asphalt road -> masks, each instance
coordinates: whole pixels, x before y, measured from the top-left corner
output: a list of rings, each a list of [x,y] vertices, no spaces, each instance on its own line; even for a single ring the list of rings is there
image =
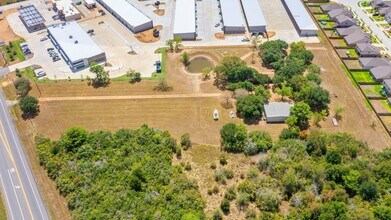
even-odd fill
[[[0,88],[0,182],[3,198],[7,211],[7,215],[8,219],[22,220],[39,219],[45,220],[50,218],[33,175],[22,145],[8,109],[8,107],[5,98]]]

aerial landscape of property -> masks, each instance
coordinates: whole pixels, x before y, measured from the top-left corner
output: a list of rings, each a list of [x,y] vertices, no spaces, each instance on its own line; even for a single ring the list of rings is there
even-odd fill
[[[185,220],[208,219],[321,219],[372,219],[391,220],[391,1],[386,0],[41,0],[0,0],[0,219],[181,219]]]

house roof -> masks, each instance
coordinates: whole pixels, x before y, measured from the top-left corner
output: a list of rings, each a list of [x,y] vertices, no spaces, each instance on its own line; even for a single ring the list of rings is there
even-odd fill
[[[270,102],[265,104],[264,103],[264,108],[266,116],[267,117],[289,117],[290,115],[290,109],[292,106],[292,105],[286,102]]]
[[[390,67],[391,65],[390,61],[388,59],[382,58],[359,58],[360,63],[365,66],[371,66],[376,67],[383,66]]]
[[[322,5],[321,8],[324,12],[326,12],[336,9],[340,8],[344,8],[345,7],[341,4],[329,4],[325,5]]]
[[[332,10],[328,12],[328,14],[330,18],[334,18],[339,15],[343,14],[349,17],[353,17],[353,12],[352,12],[349,10],[345,8],[339,8]]]
[[[358,26],[355,25],[347,28],[337,28],[336,31],[340,34],[338,35],[345,36],[346,36],[353,33],[358,30],[360,30],[362,29]]]
[[[297,26],[300,31],[305,30],[313,30],[317,32],[318,28],[314,22],[301,1],[302,0],[284,0],[285,3],[287,7],[288,8],[292,18],[294,19]]]
[[[367,53],[376,54],[380,54],[380,50],[375,46],[371,44],[367,43],[359,43],[355,45],[357,46],[356,47],[360,52],[361,53]]]
[[[391,68],[388,66],[380,66],[370,69],[370,71],[371,73],[376,80],[388,79],[391,78]]]
[[[372,0],[371,3],[373,3],[377,5],[381,4],[382,2],[383,4],[383,0]]]
[[[45,21],[45,20],[38,10],[36,8],[34,5],[30,5],[30,6],[23,7],[18,9],[21,17],[25,23],[28,27],[34,26],[39,24],[43,24]]]
[[[266,21],[264,16],[260,5],[258,0],[241,0],[243,8],[243,9],[246,19],[247,22],[250,27],[257,26],[266,26]]]
[[[233,27],[241,27],[245,26],[245,23],[243,17],[239,0],[220,0],[221,11],[223,19],[223,22],[224,26]]]
[[[389,88],[391,88],[391,79],[386,79],[383,81],[384,85],[385,85]]]
[[[390,11],[391,13],[391,6],[387,7],[381,8],[380,7],[379,12],[381,15],[385,15],[389,13]]]
[[[351,34],[344,37],[345,40],[348,45],[356,44],[357,43],[364,39],[369,39],[367,40],[371,41],[370,35],[362,30],[356,30]]]
[[[175,13],[174,28],[173,32],[174,34],[195,33],[196,31],[196,17],[195,0],[176,0],[175,7]]]
[[[340,14],[342,15],[337,15],[339,16],[335,17],[337,23],[341,24],[342,23],[348,21],[350,21],[354,24],[356,24],[356,20],[343,14]]]
[[[103,53],[103,51],[84,30],[80,26],[77,22],[73,21],[61,24],[57,24],[49,26],[48,30],[51,35],[59,45],[71,62],[76,62],[80,60],[98,55]]]

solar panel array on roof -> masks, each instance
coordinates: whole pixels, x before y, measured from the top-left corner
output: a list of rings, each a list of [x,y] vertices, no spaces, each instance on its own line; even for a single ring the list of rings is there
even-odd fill
[[[41,24],[45,22],[45,20],[43,17],[35,7],[36,6],[31,5],[29,6],[23,7],[18,9],[22,19],[27,26],[30,27]]]

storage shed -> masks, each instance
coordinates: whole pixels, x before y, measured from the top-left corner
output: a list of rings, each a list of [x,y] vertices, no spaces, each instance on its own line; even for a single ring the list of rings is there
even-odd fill
[[[249,32],[254,33],[262,33],[266,32],[266,21],[264,16],[260,5],[258,0],[241,0],[242,5],[246,20]]]
[[[125,0],[97,0],[99,3],[132,32],[135,33],[141,32],[153,28],[153,23],[151,19],[127,1]]]
[[[173,32],[173,37],[176,38],[180,37],[183,40],[195,40],[196,38],[196,4],[195,0],[176,0],[175,7],[174,27]]]
[[[300,36],[316,36],[317,34],[318,29],[316,25],[308,13],[303,4],[300,0],[282,0],[286,8],[290,15],[290,17],[295,25],[296,28]]]
[[[241,6],[239,0],[220,0],[220,6],[222,17],[223,23],[224,33],[229,34],[241,33],[245,33],[245,25],[241,9]]]
[[[266,104],[264,104],[264,107],[266,122],[271,123],[284,123],[286,119],[290,116],[290,109],[293,105],[290,104],[286,102],[270,102]]]

